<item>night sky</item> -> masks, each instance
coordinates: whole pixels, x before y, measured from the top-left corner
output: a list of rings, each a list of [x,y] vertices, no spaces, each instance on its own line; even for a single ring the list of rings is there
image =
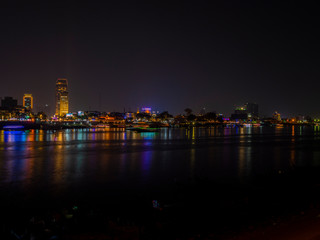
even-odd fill
[[[23,93],[33,93],[35,100],[35,108],[41,108],[48,103],[53,114],[55,99],[55,80],[60,77],[66,77],[69,81],[70,111],[85,110],[123,111],[123,109],[136,111],[137,107],[149,106],[158,111],[168,110],[172,114],[183,113],[186,107],[192,108],[196,114],[205,106],[206,111],[215,111],[229,115],[235,106],[250,102],[258,102],[262,116],[270,115],[276,110],[286,116],[303,114],[320,116],[319,93],[320,86],[319,59],[319,8],[306,0],[299,3],[272,1],[222,1],[111,1],[65,1],[62,5],[52,1],[42,1],[48,3],[38,3],[10,1],[1,5],[0,19],[1,33],[0,76],[1,82],[0,97],[9,96],[16,97],[21,105]]]

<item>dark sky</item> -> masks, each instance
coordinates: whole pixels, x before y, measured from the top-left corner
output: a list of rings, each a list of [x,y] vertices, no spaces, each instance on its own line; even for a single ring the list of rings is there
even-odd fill
[[[1,33],[0,76],[1,82],[0,97],[15,96],[21,104],[23,93],[28,92],[34,94],[36,106],[50,105],[53,113],[55,97],[55,82],[58,77],[65,77],[69,79],[70,110],[97,110],[101,105],[101,110],[110,111],[136,110],[137,107],[150,106],[155,110],[167,110],[174,114],[183,113],[184,108],[189,107],[198,113],[203,106],[208,112],[213,110],[229,115],[235,107],[249,101],[259,103],[261,115],[270,115],[276,110],[286,116],[301,114],[320,115],[319,96],[320,83],[319,62],[319,8],[310,1],[292,2],[266,1],[106,1],[65,1],[62,5],[50,0],[43,3],[10,1],[1,4],[0,21]]]

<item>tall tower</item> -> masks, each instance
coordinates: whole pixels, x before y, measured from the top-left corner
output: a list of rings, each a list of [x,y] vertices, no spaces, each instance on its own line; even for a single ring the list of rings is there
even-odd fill
[[[67,89],[68,85],[68,83],[67,79],[63,78],[58,78],[56,82],[56,116],[62,116],[66,115],[69,111],[68,93]]]
[[[24,94],[23,99],[23,107],[24,107],[28,110],[32,111],[33,109],[33,98],[32,94]]]
[[[251,117],[256,118],[258,118],[259,114],[259,108],[258,104],[254,103],[246,103],[246,109],[247,113],[251,115]]]

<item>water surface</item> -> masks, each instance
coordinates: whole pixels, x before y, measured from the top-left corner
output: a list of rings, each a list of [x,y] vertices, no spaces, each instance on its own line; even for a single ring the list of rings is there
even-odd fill
[[[215,186],[230,184],[251,185],[257,178],[264,179],[266,183],[272,176],[293,171],[298,168],[317,169],[320,164],[320,127],[296,126],[291,127],[272,128],[262,127],[225,128],[218,127],[212,128],[174,129],[163,129],[158,133],[138,133],[121,129],[100,130],[96,129],[81,129],[54,131],[31,130],[27,131],[0,131],[0,177],[1,201],[4,206],[14,206],[20,204],[27,207],[37,204],[49,203],[53,204],[62,203],[66,201],[79,201],[88,202],[147,195],[154,198],[173,193],[177,186],[193,186],[199,179]]]

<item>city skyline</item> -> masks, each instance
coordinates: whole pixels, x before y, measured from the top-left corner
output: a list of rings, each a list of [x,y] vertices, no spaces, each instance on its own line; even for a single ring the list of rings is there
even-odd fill
[[[55,110],[53,114],[51,114],[49,104],[44,104],[38,105],[38,110],[35,110],[35,112],[45,112],[51,116],[64,116],[69,113],[74,113],[80,111],[87,111],[112,112],[135,112],[139,113],[139,108],[147,108],[146,105],[136,107],[137,111],[125,107],[121,110],[117,111],[112,111],[105,109],[101,109],[100,103],[101,99],[99,95],[99,104],[97,109],[84,109],[84,108],[69,110],[69,101],[68,80],[65,78],[57,78],[55,88]],[[280,114],[278,110],[274,110],[269,116],[264,113],[259,115],[259,105],[255,102],[248,102],[240,104],[233,104],[233,108],[229,115],[224,113],[227,111],[218,112],[215,110],[210,110],[206,112],[214,112],[217,114],[221,114],[227,117],[233,118],[234,115],[240,114],[243,110],[249,113],[249,117],[255,117],[266,118]],[[34,104],[33,95],[29,93],[25,93],[22,98],[22,106],[29,110],[34,111]],[[303,116],[314,118],[318,118],[320,116],[320,112],[313,115],[310,115],[302,113],[293,113],[290,115],[283,114],[282,117],[289,118]],[[204,110],[205,113],[207,108],[203,107],[200,109],[191,109],[193,114],[201,115]],[[189,107],[185,107],[183,111],[178,112],[173,115],[177,116],[185,113],[185,109],[190,109]],[[164,108],[164,110],[159,111],[159,109],[155,112],[168,112],[168,108]],[[12,98],[12,96],[4,96],[7,97]],[[19,101],[17,97],[16,101]],[[24,100],[27,99],[27,102]],[[2,99],[1,95],[0,99]]]
[[[4,99],[0,96],[1,103],[0,110],[16,111],[22,113],[28,112],[31,113],[48,114],[47,117],[55,119],[60,118],[64,118],[72,115],[79,116],[79,113],[83,114],[85,112],[100,112],[101,114],[120,113],[124,114],[123,117],[128,113],[130,117],[132,113],[145,113],[151,115],[171,114],[166,110],[162,111],[156,110],[151,107],[141,106],[137,107],[136,110],[126,109],[124,107],[123,111],[109,111],[105,109],[100,110],[98,109],[93,110],[89,109],[78,109],[73,111],[69,111],[68,84],[68,80],[64,78],[57,78],[55,89],[56,95],[55,110],[55,114],[50,114],[50,112],[41,108],[38,111],[34,110],[33,103],[34,105],[33,95],[29,93],[25,93],[23,96],[22,105],[19,104],[19,101],[11,96],[5,96]],[[204,108],[195,111],[187,107],[182,111],[171,116],[177,117],[183,115],[187,117],[191,114],[197,116],[203,116],[207,114],[213,113],[217,116],[223,116],[227,121],[232,120],[245,120],[274,118],[280,121],[282,116],[286,119],[301,119],[305,120],[314,118],[314,121],[320,121],[316,116],[312,116],[299,113],[294,114],[291,116],[282,115],[276,110],[269,116],[259,114],[259,104],[251,102],[248,102],[234,107],[233,112],[229,115],[214,111],[208,111]],[[49,105],[45,105],[45,108],[50,109]]]
[[[0,59],[0,159],[1,239],[145,239],[170,240],[193,239],[301,239],[320,240],[320,108],[317,97],[320,86],[319,58],[320,54],[319,9],[317,1],[235,0],[191,0],[167,1],[133,0],[111,1],[89,0],[37,1],[4,0],[0,7],[1,50]]]
[[[0,96],[12,96],[20,100],[22,95],[27,92],[31,92],[36,100],[35,109],[44,108],[45,104],[51,105],[51,112],[55,110],[54,87],[55,78],[62,77],[69,79],[70,91],[69,95],[71,111],[82,109],[121,111],[125,108],[135,110],[137,106],[147,106],[177,114],[187,107],[197,111],[204,107],[208,110],[230,115],[235,107],[246,102],[258,102],[263,115],[270,115],[276,110],[287,116],[295,114],[316,115],[320,112],[317,102],[313,100],[317,94],[320,76],[317,66],[319,51],[315,8],[312,4],[280,3],[271,1],[239,3],[235,1],[216,3],[205,1],[196,4],[191,1],[155,4],[146,2],[100,3],[93,4],[85,1],[74,6],[70,1],[61,6],[44,3],[34,8],[33,5],[9,3],[2,8],[1,21],[4,36],[0,41],[5,48],[0,60],[4,70],[0,73],[1,79],[5,79],[4,87],[0,89]]]

